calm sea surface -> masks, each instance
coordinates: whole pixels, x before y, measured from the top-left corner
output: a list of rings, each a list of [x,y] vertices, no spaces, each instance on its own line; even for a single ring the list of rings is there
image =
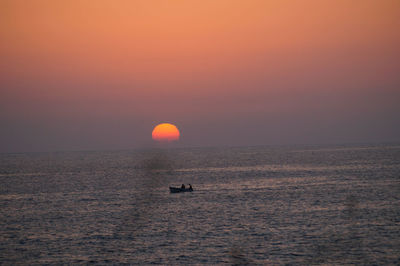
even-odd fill
[[[261,265],[282,264],[400,264],[400,145],[358,146],[305,146],[283,147],[209,148],[104,152],[83,152],[0,154],[0,264],[124,264],[257,264]],[[191,183],[195,192],[170,194],[167,186]]]

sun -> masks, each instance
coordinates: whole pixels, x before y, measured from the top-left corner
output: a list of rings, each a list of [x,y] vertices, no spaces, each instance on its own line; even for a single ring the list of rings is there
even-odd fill
[[[179,140],[180,136],[180,133],[178,129],[175,125],[168,123],[162,123],[154,127],[154,128],[152,132],[152,139],[156,141],[163,142],[170,142]]]

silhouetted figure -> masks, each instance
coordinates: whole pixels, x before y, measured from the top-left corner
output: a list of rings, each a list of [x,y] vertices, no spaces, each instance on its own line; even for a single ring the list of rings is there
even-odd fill
[[[183,184],[182,183],[181,189],[185,189],[185,185]]]
[[[192,186],[193,185],[189,184],[189,189],[192,190],[193,190]]]

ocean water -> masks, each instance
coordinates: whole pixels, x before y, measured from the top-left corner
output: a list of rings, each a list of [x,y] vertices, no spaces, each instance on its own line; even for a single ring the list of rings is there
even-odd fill
[[[400,265],[400,145],[369,145],[345,146],[314,146],[207,148],[98,152],[79,152],[0,154],[0,265],[27,264],[139,264],[186,265],[190,264],[265,265],[355,264],[372,265]],[[167,186],[191,183],[195,192],[170,194]]]

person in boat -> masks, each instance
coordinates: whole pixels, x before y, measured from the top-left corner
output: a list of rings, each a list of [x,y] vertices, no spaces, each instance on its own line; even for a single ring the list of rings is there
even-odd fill
[[[182,183],[181,189],[185,189],[185,185],[183,184]]]
[[[189,189],[192,190],[193,190],[192,186],[193,185],[189,184]]]

